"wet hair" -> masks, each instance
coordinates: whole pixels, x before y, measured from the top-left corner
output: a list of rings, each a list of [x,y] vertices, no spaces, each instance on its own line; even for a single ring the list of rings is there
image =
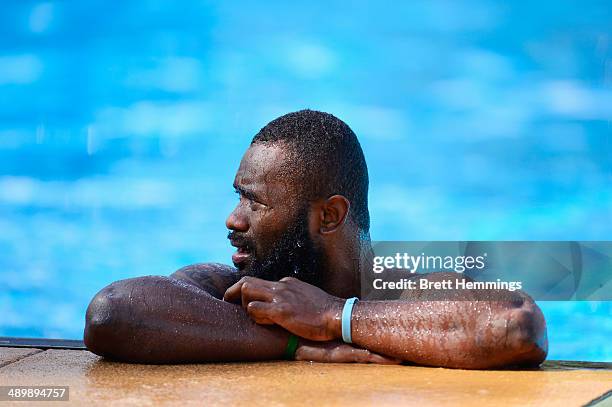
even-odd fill
[[[255,135],[250,144],[283,142],[290,148],[290,161],[293,175],[299,177],[302,198],[309,199],[327,198],[336,194],[342,195],[350,201],[349,219],[353,220],[362,233],[368,233],[370,224],[367,199],[369,182],[366,161],[359,142],[355,134],[346,123],[331,114],[310,110],[302,110],[284,115],[270,122]]]

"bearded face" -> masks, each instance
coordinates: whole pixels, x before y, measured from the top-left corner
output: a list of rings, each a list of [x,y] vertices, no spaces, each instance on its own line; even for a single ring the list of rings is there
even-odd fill
[[[308,229],[307,208],[300,211],[284,233],[267,247],[259,246],[249,238],[235,231],[231,231],[228,236],[234,246],[239,247],[238,251],[247,254],[251,261],[239,262],[235,265],[243,274],[273,281],[277,281],[284,277],[294,277],[314,285],[320,285],[323,268],[324,258],[323,254],[311,238]]]
[[[321,282],[321,273],[324,267],[324,256],[321,249],[312,238],[309,228],[309,201],[299,195],[299,184],[287,172],[289,158],[281,145],[255,144],[248,149],[242,160],[234,181],[234,187],[240,198],[239,203],[227,219],[226,225],[230,231],[228,237],[236,250],[232,256],[232,261],[242,274],[275,281],[287,276],[291,276],[316,285]]]

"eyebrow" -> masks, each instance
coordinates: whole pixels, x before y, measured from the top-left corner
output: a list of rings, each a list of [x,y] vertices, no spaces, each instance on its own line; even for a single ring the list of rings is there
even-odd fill
[[[236,193],[238,193],[248,199],[253,200],[260,202],[260,200],[258,196],[252,191],[244,188],[235,184],[234,183],[233,187]]]

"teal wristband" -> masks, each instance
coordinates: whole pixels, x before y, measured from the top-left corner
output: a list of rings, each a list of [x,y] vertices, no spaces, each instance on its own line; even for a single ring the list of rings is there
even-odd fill
[[[354,297],[347,300],[343,308],[341,324],[343,342],[348,343],[352,343],[351,328],[351,324],[352,312],[354,305],[358,300],[356,297]]]
[[[288,341],[287,346],[285,350],[284,358],[288,360],[293,360],[295,359],[295,355],[298,345],[298,337],[292,334],[290,334]]]

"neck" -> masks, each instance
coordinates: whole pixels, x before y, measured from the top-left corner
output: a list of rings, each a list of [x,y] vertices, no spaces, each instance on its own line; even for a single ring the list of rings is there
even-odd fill
[[[371,269],[373,260],[369,234],[360,234],[358,238],[354,235],[331,243],[330,246],[326,251],[327,265],[325,275],[321,288],[330,294],[341,298],[360,297],[362,276],[365,271]]]

